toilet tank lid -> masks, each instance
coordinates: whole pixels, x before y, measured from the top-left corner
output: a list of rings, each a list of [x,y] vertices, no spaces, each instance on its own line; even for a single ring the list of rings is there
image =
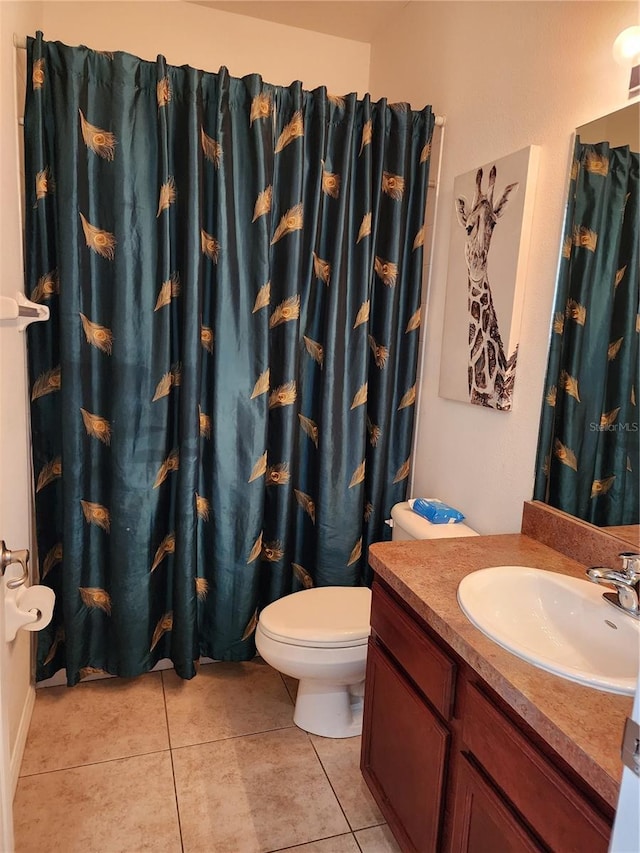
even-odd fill
[[[410,504],[406,501],[393,505],[391,512],[393,522],[413,538],[418,540],[436,538],[451,538],[471,536],[478,536],[477,532],[464,523],[460,522],[453,524],[434,524],[412,510]]]
[[[370,630],[371,590],[366,587],[319,587],[290,594],[272,603],[261,611],[259,621],[264,630],[274,637],[312,643],[325,642],[350,644],[368,638]]]

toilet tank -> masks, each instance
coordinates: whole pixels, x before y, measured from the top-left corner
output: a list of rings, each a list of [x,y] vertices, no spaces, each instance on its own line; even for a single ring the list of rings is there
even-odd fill
[[[394,505],[391,511],[391,516],[393,521],[392,534],[392,541],[405,540],[417,540],[441,538],[450,538],[474,536],[480,535],[467,525],[461,522],[453,524],[434,524],[413,511],[407,501]]]

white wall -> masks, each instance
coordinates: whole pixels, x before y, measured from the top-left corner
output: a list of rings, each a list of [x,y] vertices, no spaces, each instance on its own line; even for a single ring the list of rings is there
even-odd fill
[[[638,23],[636,2],[412,2],[372,44],[371,96],[410,101],[416,107],[428,102],[447,119],[425,343],[425,370],[422,380],[413,494],[436,496],[465,510],[469,524],[482,533],[519,532],[523,501],[532,497],[536,445],[567,178],[572,132],[576,126],[626,105],[629,73],[614,64],[611,51],[614,38],[624,28]],[[513,412],[503,413],[438,398],[438,388],[454,176],[534,143],[541,148]]]
[[[28,428],[27,423],[27,390],[25,337],[6,322],[0,322],[0,497],[0,536],[11,550],[30,547],[31,505]],[[41,3],[2,2],[0,7],[0,173],[2,208],[2,224],[0,228],[0,295],[11,296],[23,288],[22,243],[20,208],[20,186],[17,115],[23,112],[24,98],[17,99],[15,86],[16,54],[12,42],[12,34],[35,30],[41,24]],[[3,680],[0,711],[8,728],[12,783],[16,781],[31,713],[34,693],[31,681],[31,635],[21,631],[13,643],[5,645],[3,627],[0,636],[0,676]],[[0,592],[0,607],[3,607],[3,596]],[[24,67],[24,54],[20,57]],[[20,88],[24,92],[24,79]]]
[[[340,94],[356,91],[361,95],[368,91],[370,46],[362,43],[180,2],[45,2],[42,30],[46,40],[61,40],[69,46],[82,43],[96,49],[124,50],[151,61],[161,52],[172,65],[188,64],[201,70],[216,71],[225,64],[234,77],[259,72],[267,82],[284,86],[299,78],[308,90],[324,84],[331,93]]]

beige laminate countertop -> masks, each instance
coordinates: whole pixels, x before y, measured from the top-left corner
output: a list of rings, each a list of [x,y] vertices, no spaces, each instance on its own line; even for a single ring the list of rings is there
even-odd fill
[[[464,660],[480,675],[501,698],[519,715],[612,807],[616,806],[622,770],[620,747],[625,719],[631,712],[633,698],[604,692],[574,683],[536,668],[498,646],[470,623],[457,605],[456,592],[460,580],[474,570],[499,565],[525,565],[582,578],[586,569],[583,565],[521,533],[440,540],[376,543],[369,548],[369,560],[376,573]]]

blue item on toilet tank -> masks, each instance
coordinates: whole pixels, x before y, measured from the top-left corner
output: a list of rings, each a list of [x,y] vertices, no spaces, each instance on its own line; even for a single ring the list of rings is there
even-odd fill
[[[412,510],[429,521],[434,524],[454,524],[463,521],[465,517],[461,512],[439,500],[433,499],[413,499],[408,501]]]

